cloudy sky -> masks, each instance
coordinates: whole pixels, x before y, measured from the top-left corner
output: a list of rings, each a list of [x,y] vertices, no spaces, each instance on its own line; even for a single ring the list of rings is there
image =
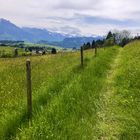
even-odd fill
[[[17,25],[21,27],[25,26],[30,27],[34,27],[45,28],[54,31],[73,34],[92,35],[90,34],[103,35],[109,30],[120,29],[118,30],[127,29],[134,33],[140,33],[140,0],[0,0],[0,18],[4,18],[9,20]]]

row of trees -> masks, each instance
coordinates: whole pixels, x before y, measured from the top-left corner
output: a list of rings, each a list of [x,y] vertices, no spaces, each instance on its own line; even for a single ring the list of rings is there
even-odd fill
[[[88,42],[87,43],[83,45],[84,49],[86,49],[98,47],[104,47],[109,46],[118,45],[123,47],[130,42],[137,39],[140,39],[140,36],[132,37],[130,32],[126,30],[121,31],[117,31],[117,30],[113,32],[109,31],[106,37],[102,40],[97,40],[96,42],[94,39],[92,43]]]

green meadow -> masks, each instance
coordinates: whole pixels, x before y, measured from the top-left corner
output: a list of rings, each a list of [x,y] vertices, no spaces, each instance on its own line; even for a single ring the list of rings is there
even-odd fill
[[[139,140],[140,138],[140,61],[140,41],[135,41],[122,48],[118,46],[107,47],[98,49],[97,57],[94,54],[94,49],[84,51],[84,66],[80,67],[80,52],[60,53],[55,55],[35,56],[12,58],[1,58],[0,61],[0,134],[0,140]],[[26,64],[25,66],[26,59],[31,59],[32,79],[33,112],[32,121],[28,122],[27,116],[26,95]]]
[[[15,53],[15,47],[8,46],[4,47],[6,46],[0,46],[0,58],[10,58],[14,57]],[[29,52],[25,52],[22,48],[18,48],[18,56],[23,56],[31,54]]]

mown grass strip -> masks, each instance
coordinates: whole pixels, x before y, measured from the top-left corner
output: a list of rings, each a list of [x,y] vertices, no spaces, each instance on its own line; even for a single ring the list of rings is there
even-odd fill
[[[140,46],[140,41],[136,41],[136,42],[131,43],[125,47],[122,53],[121,62],[120,60],[120,65],[118,66],[116,75],[114,79],[115,82],[116,92],[114,96],[116,98],[114,98],[116,102],[116,110],[114,110],[115,116],[118,123],[120,127],[118,137],[121,140],[127,139],[128,140],[139,140],[140,138],[140,92]]]
[[[103,89],[100,95],[100,101],[99,106],[97,127],[96,128],[97,132],[95,135],[95,139],[114,140],[139,140],[140,138],[140,83],[140,60],[140,42],[136,40],[136,42],[131,43],[124,48],[120,53],[116,61],[115,67],[113,64],[112,70],[107,80],[106,83],[107,86]]]

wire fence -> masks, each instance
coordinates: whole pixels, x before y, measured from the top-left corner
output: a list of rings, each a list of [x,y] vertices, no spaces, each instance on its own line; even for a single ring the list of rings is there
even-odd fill
[[[24,80],[25,81],[18,81],[18,82],[23,84],[20,86],[24,85],[25,87],[23,87],[25,92],[27,90],[25,89],[26,85],[27,85],[25,77],[25,61],[26,61],[27,57],[24,58],[22,58],[22,62],[20,58],[20,60],[16,59],[12,59],[12,63],[9,59],[5,59],[5,64],[8,63],[8,65],[1,71],[6,71],[6,69],[9,70],[12,70],[12,77],[14,77],[15,71],[15,67],[20,70],[21,68],[22,70],[23,73],[20,74],[23,75],[24,75],[21,79]],[[51,55],[48,56],[46,55],[49,60],[47,61],[46,57],[42,56],[41,56],[39,60],[33,61],[32,65],[31,66],[32,71],[39,71],[39,70],[42,66],[42,62],[44,61],[44,63],[43,64],[46,65],[52,62],[50,61],[54,59],[58,59],[58,57],[56,56],[61,55],[59,56],[63,56],[65,57],[66,55],[64,54],[68,54],[67,55],[67,57],[73,57],[74,54],[77,54],[77,52],[71,53],[67,52],[69,53],[59,53],[58,55]],[[78,57],[75,57],[74,61],[79,61],[79,56],[80,58],[81,63],[82,67],[84,65],[83,58],[84,57],[85,57],[83,52],[83,48],[81,46],[81,55],[77,56]],[[13,94],[15,93],[13,91],[12,94],[11,93],[10,91],[9,93],[2,96],[0,96],[0,100],[5,100],[7,98],[12,97],[12,95]],[[73,63],[73,59],[68,59],[68,61],[67,61],[69,65],[72,65]],[[58,70],[56,66],[55,68],[54,66],[54,72]],[[32,59],[35,58],[31,56],[28,58]],[[38,75],[40,75],[39,73],[37,76],[39,77]],[[58,64],[57,66],[59,65],[59,61]],[[8,73],[10,71],[7,71],[7,72]],[[42,77],[40,76],[40,78],[37,79],[39,79]],[[86,56],[86,51],[85,54]],[[78,52],[79,54],[79,51]]]

